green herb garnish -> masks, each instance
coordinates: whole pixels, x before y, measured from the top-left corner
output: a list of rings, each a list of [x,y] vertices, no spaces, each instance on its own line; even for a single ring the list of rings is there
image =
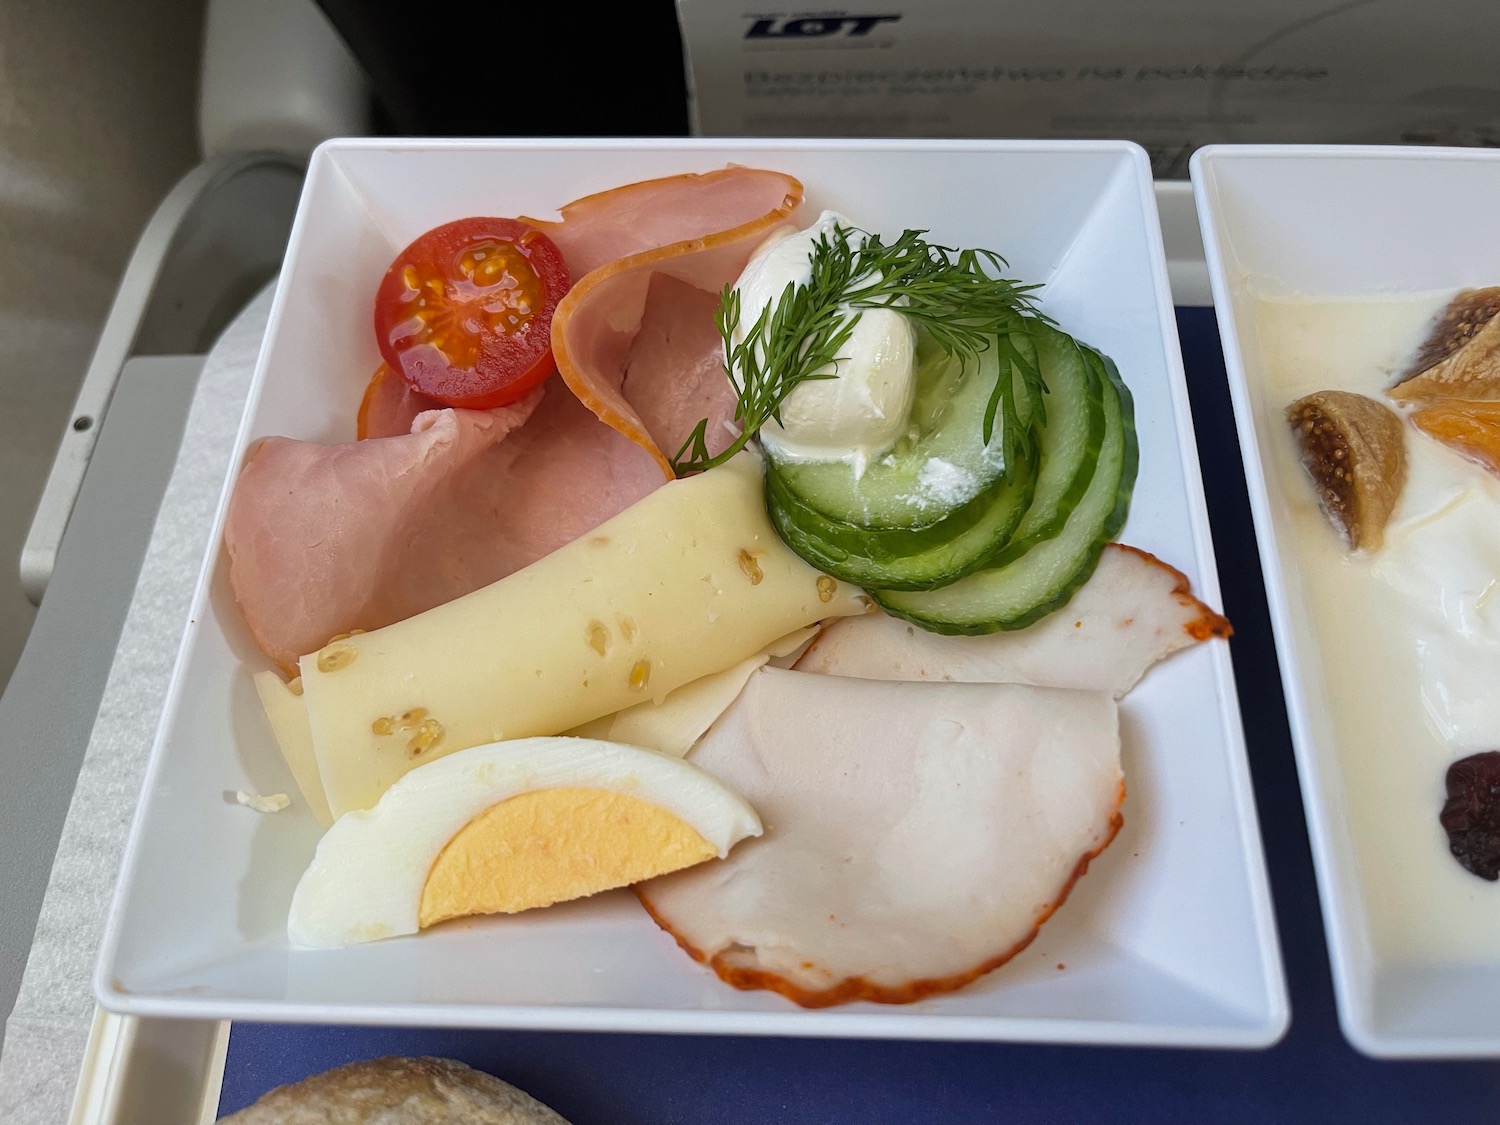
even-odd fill
[[[870,233],[856,246],[845,237],[855,229],[840,225],[818,237],[811,255],[811,280],[805,285],[788,284],[774,304],[766,308],[738,344],[734,339],[741,320],[739,293],[727,285],[721,294],[715,320],[725,348],[724,371],[736,393],[739,433],[725,450],[710,456],[707,446],[707,418],[700,421],[671,461],[677,476],[718,466],[739,452],[769,418],[780,422],[779,409],[788,394],[803,381],[836,377],[833,368],[863,309],[891,307],[920,323],[946,352],[959,355],[965,366],[993,344],[1000,349],[999,375],[983,419],[985,442],[992,440],[996,416],[1001,416],[1005,459],[1009,467],[1023,437],[1009,376],[1013,365],[1020,372],[1034,420],[1042,420],[1044,386],[1031,348],[1018,345],[1017,336],[1026,334],[1028,320],[1045,319],[1032,305],[1030,293],[1037,288],[997,276],[1008,265],[1000,255],[987,250],[957,250],[924,241],[925,231],[908,230],[889,245]]]

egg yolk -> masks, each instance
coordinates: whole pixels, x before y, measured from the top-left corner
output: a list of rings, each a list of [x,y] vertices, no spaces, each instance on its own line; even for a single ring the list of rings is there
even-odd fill
[[[427,875],[419,910],[419,925],[424,928],[452,918],[485,913],[513,913],[624,886],[703,862],[718,853],[695,829],[675,815],[639,798],[593,787],[566,787],[526,792],[494,804],[466,824],[445,846]]]

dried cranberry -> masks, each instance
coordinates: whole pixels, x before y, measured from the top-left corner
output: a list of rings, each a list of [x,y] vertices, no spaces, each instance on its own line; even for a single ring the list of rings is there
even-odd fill
[[[1466,870],[1492,882],[1500,878],[1500,751],[1487,751],[1453,762],[1446,774],[1447,800],[1440,815],[1440,820],[1449,837],[1450,851]]]

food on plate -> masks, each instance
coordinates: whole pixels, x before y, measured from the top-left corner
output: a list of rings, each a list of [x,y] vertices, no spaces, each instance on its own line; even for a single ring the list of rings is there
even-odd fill
[[[733,420],[735,396],[723,377],[723,357],[715,318],[721,290],[735,280],[758,245],[785,223],[801,203],[804,187],[792,177],[773,171],[732,166],[715,172],[646,181],[585,198],[563,208],[560,225],[537,224],[560,244],[579,278],[558,309],[551,341],[560,374],[574,394],[606,423],[649,452],[667,479],[675,475],[666,451],[677,449],[701,419],[708,419],[708,444],[718,449],[732,440],[723,425]]]
[[[1111,692],[1117,700],[1125,695],[1152,664],[1201,640],[1231,634],[1228,621],[1193,596],[1185,576],[1150,554],[1118,543],[1107,546],[1091,579],[1074,595],[1065,612],[1051,615],[1025,629],[970,637],[935,634],[882,613],[844,619],[822,631],[794,667],[799,671],[881,680],[1015,683]]]
[[[651,881],[635,888],[649,911],[688,953],[735,987],[769,989],[811,1008],[861,999],[900,1004],[961,987],[1020,953],[1119,829],[1124,788],[1115,702],[1110,694],[1016,685],[945,683],[884,683],[763,668],[695,750],[691,760],[754,803],[767,827],[720,862]]]
[[[1462,348],[1489,323],[1500,310],[1500,287],[1466,288],[1455,294],[1431,320],[1425,336],[1411,361],[1405,365],[1398,383],[1427,371]]]
[[[417,392],[398,374],[385,364],[381,362],[367,385],[356,415],[356,439],[361,441],[373,437],[397,436],[409,433],[417,416],[427,411],[444,409],[444,404]]]
[[[1436,319],[1450,338],[1467,332],[1445,294],[1401,298],[1261,300],[1255,321],[1269,390],[1287,405],[1314,391],[1336,390],[1364,396],[1394,410],[1404,437],[1405,482],[1388,518],[1380,545],[1353,554],[1332,534],[1303,467],[1292,428],[1274,434],[1278,491],[1293,531],[1283,548],[1294,554],[1306,628],[1321,653],[1321,687],[1334,751],[1341,762],[1350,828],[1361,860],[1363,889],[1371,921],[1370,941],[1382,955],[1461,961],[1500,950],[1500,900],[1454,862],[1434,814],[1442,802],[1442,780],[1453,761],[1500,747],[1500,619],[1493,593],[1500,568],[1500,480],[1411,422],[1438,397],[1413,406],[1390,389],[1393,375],[1433,361],[1409,359],[1418,349],[1440,357],[1429,328]]]
[[[1492,688],[1500,679],[1500,607],[1495,604],[1496,575],[1500,573],[1500,493],[1488,475],[1423,438],[1419,476],[1415,471],[1407,488],[1412,498],[1392,524],[1385,548],[1371,559],[1370,576],[1383,585],[1384,610],[1413,666],[1412,682],[1420,687],[1419,702],[1426,725],[1452,750],[1473,751],[1500,746],[1500,697]]]
[[[412,1125],[569,1125],[558,1113],[510,1084],[453,1059],[422,1057],[385,1057],[350,1063],[271,1090],[245,1109],[220,1119],[221,1125]]]
[[[289,807],[291,803],[290,798],[286,793],[262,794],[254,793],[238,789],[235,793],[235,799],[237,803],[258,812],[267,814],[279,812]]]
[[[564,207],[561,222],[528,220],[560,247],[575,285],[553,316],[556,357],[563,371],[525,399],[492,411],[440,410],[387,369],[377,369],[360,410],[360,437],[392,439],[345,445],[269,439],[255,447],[233,492],[225,526],[231,587],[257,645],[290,676],[298,657],[353,629],[376,629],[499,580],[604,522],[671,477],[653,440],[620,410],[670,437],[707,414],[729,416],[735,397],[719,371],[711,309],[697,297],[680,306],[672,296],[714,292],[733,281],[760,237],[780,225],[801,200],[802,185],[780,173],[733,167],[706,174],[667,177],[602,192]]]
[[[1495,314],[1500,308],[1500,287],[1460,291],[1440,312],[1404,376],[1388,393],[1399,402],[1420,403],[1436,399],[1491,400],[1500,399],[1500,321]]]
[[[1104,399],[1104,435],[1086,486],[1065,518],[1031,540],[1010,541],[983,568],[936,589],[912,591],[884,590],[870,593],[887,612],[939,633],[975,634],[1023,628],[1060,609],[1091,576],[1105,546],[1123,526],[1129,509],[1138,463],[1131,397],[1110,360],[1087,347],[1081,349],[1097,380]]]
[[[582,897],[725,856],[736,843],[763,830],[754,808],[708,772],[677,758],[634,747],[580,738],[555,737],[511,740],[473,748],[424,764],[391,786],[372,809],[340,817],[319,842],[316,855],[294,891],[288,923],[288,937],[297,947],[326,948],[408,934],[447,920],[477,914],[512,913]]]
[[[290,675],[299,658],[340,633],[381,628],[493,583],[590,531],[663,484],[655,464],[638,448],[595,418],[554,379],[523,402],[485,412],[446,410],[422,413],[402,434],[334,445],[268,437],[251,455],[236,485],[224,526],[235,596],[258,646]]]
[[[865,586],[886,610],[936,632],[975,633],[1020,628],[1057,608],[1092,572],[1105,542],[1123,525],[1135,476],[1136,446],[1130,397],[1109,359],[1055,328],[1033,310],[1031,287],[998,276],[1004,261],[992,252],[943,248],[909,229],[890,243],[827,211],[810,228],[767,242],[751,261],[718,310],[727,374],[738,396],[736,439],[716,453],[708,445],[712,419],[703,419],[673,460],[680,472],[712,467],[755,436],[768,457],[767,502],[779,534],[796,552],[828,574]]]
[[[384,628],[334,641],[300,659],[303,692],[324,787],[333,816],[369,807],[392,782],[424,760],[501,739],[555,734],[646,700],[655,700],[699,677],[726,669],[788,634],[818,621],[867,611],[861,592],[820,574],[780,543],[765,515],[761,468],[747,452],[710,472],[664,485],[610,521],[499,582]]]
[[[771,459],[842,464],[855,479],[864,476],[893,446],[907,427],[899,424],[913,404],[917,332],[927,330],[943,351],[971,360],[988,350],[1020,366],[1029,376],[1024,393],[1038,393],[1034,362],[1018,349],[1012,333],[1024,330],[1030,287],[989,274],[1004,262],[992,251],[957,251],[927,242],[920,231],[907,230],[890,245],[835,213],[825,211],[811,227],[769,239],[721,299],[716,313],[725,373],[737,396],[735,440],[716,454],[707,447],[713,419],[701,419],[673,459],[677,473],[700,471],[723,461],[756,436]],[[997,411],[1014,409],[1010,378],[991,379],[986,414],[979,419],[985,442],[997,431]],[[1013,428],[1000,433],[1008,448],[1020,438]],[[888,526],[878,518],[871,527]]]
[[[802,653],[821,627],[811,626],[788,635],[725,670],[694,679],[657,700],[647,700],[568,730],[566,734],[622,743],[683,757],[733,700],[754,670],[769,662],[788,664]],[[311,729],[297,679],[295,694],[276,672],[263,671],[253,678],[277,742],[315,816],[325,827],[332,823],[313,745]]]
[[[1500,878],[1500,751],[1491,750],[1472,755],[1455,762],[1449,767],[1445,779],[1447,798],[1440,814],[1440,822],[1447,833],[1451,853],[1465,869],[1482,878],[1493,882]]]
[[[1447,400],[1434,402],[1413,411],[1409,418],[1417,429],[1454,450],[1494,474],[1500,475],[1500,401]]]
[[[276,671],[264,670],[251,677],[277,744],[304,799],[318,822],[326,827],[333,822],[320,773],[305,705],[302,700],[300,678],[287,683]]]
[[[757,669],[774,660],[782,660],[799,655],[819,632],[817,625],[795,632],[729,668],[694,680],[673,691],[659,702],[649,700],[582,725],[565,733],[634,745],[684,758],[712,724],[731,704]]]
[[[757,436],[773,461],[847,462],[859,477],[894,447],[905,431],[914,397],[917,333],[910,306],[889,307],[903,280],[872,262],[866,269],[860,259],[879,243],[840,215],[826,210],[810,228],[767,239],[753,256],[732,291],[732,302],[723,312],[730,331],[730,364],[746,384],[776,376],[778,324],[771,319],[787,286],[829,289],[829,312],[813,306],[804,311],[805,323],[784,325],[787,339],[809,340],[805,354],[784,356],[806,366],[774,412],[762,420]],[[858,318],[852,316],[850,286],[859,285],[859,274],[868,274],[868,286],[890,286],[889,294],[861,298]],[[758,374],[752,370],[758,364],[767,368]],[[768,328],[756,331],[764,317]]]
[[[1405,480],[1404,428],[1401,420],[1389,407],[1362,394],[1329,389],[1301,397],[1286,408],[1286,418],[1298,444],[1303,466],[1311,477],[1324,512],[1352,550],[1366,550],[1378,547]]]
[[[1495,314],[1500,308],[1500,287],[1460,291],[1440,314],[1405,379],[1390,390],[1393,398],[1418,404],[1410,417],[1416,428],[1495,474],[1500,474],[1500,374],[1500,323]]]
[[[810,1007],[863,998],[898,1003],[961,987],[1021,951],[1119,829],[1124,793],[1117,704],[1156,659],[1230,629],[1167,563],[1112,541],[1128,513],[1138,461],[1132,398],[1112,360],[1039,311],[1036,286],[1009,279],[997,252],[946,247],[911,229],[887,238],[832,210],[805,225],[800,182],[778,171],[733,167],[624,185],[565,205],[560,219],[461,217],[418,237],[390,266],[375,301],[377,366],[358,406],[355,441],[332,445],[269,437],[248,457],[225,516],[230,585],[256,643],[277,667],[253,677],[271,728],[310,809],[330,826],[294,894],[286,931],[294,946],[331,947],[412,933],[454,918],[528,910],[628,885],[683,946],[737,987],[769,988]]]
[[[377,628],[468,592],[479,574],[498,567],[475,555],[441,550],[453,537],[428,531],[445,525],[472,526],[476,520],[449,500],[460,493],[450,485],[463,480],[487,451],[524,424],[544,398],[537,390],[521,402],[492,411],[427,412],[409,434],[380,442],[357,442],[329,445],[270,436],[254,449],[237,479],[225,520],[225,542],[236,599],[259,647],[283,669],[295,668],[298,658],[326,643],[335,633]]]
[[[384,362],[417,392],[449,406],[481,410],[506,405],[523,397],[555,371],[551,348],[551,326],[556,306],[571,286],[567,265],[555,242],[531,224],[510,218],[472,217],[446,223],[425,232],[396,256],[376,292],[374,320],[377,340]]]

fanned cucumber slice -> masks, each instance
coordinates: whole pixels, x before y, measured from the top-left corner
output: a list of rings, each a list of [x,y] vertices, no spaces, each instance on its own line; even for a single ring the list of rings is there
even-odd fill
[[[923,532],[867,531],[850,540],[846,525],[835,525],[785,493],[779,473],[772,467],[766,474],[768,512],[779,535],[799,556],[826,573],[859,586],[901,590],[928,590],[951,583],[985,565],[1007,542],[1029,506],[1036,480],[1035,442],[1028,440],[1004,482],[988,494],[987,505],[979,519],[961,530],[917,544],[913,538],[947,530],[947,524]]]
[[[870,529],[832,519],[808,506],[789,489],[775,464],[768,462],[766,466],[768,508],[773,512],[784,508],[786,519],[825,543],[831,552],[866,554],[878,559],[889,560],[923,552],[954,539],[985,519],[1005,481],[999,480],[978,497],[952,512],[940,522],[926,527],[906,529],[900,528]]]
[[[943,587],[925,591],[870,590],[871,595],[888,612],[935,632],[955,634],[978,634],[1022,628],[1061,607],[1091,575],[1105,546],[1121,528],[1126,518],[1138,462],[1132,400],[1113,363],[1092,348],[1080,346],[1104,388],[1105,436],[1090,484],[1058,535],[1034,544],[1024,553],[1001,566],[980,570]]]
[[[1044,399],[1046,424],[1040,431],[1040,455],[1035,493],[1030,507],[1001,555],[990,562],[995,567],[1018,557],[1032,546],[1058,534],[1085,493],[1093,477],[1105,436],[1104,380],[1072,336],[1046,326],[1035,333],[1039,364],[1048,391]]]
[[[983,418],[999,372],[999,348],[992,343],[973,363],[945,353],[924,333],[919,347],[916,394],[909,431],[891,451],[865,466],[859,474],[849,462],[778,459],[770,447],[766,454],[779,475],[785,492],[805,507],[834,521],[867,530],[927,528],[967,509],[976,519],[988,509],[981,498],[1007,476],[1002,427],[998,420],[989,443],[983,439]],[[1030,348],[1030,336],[1019,328],[1011,337],[1018,346]]]

